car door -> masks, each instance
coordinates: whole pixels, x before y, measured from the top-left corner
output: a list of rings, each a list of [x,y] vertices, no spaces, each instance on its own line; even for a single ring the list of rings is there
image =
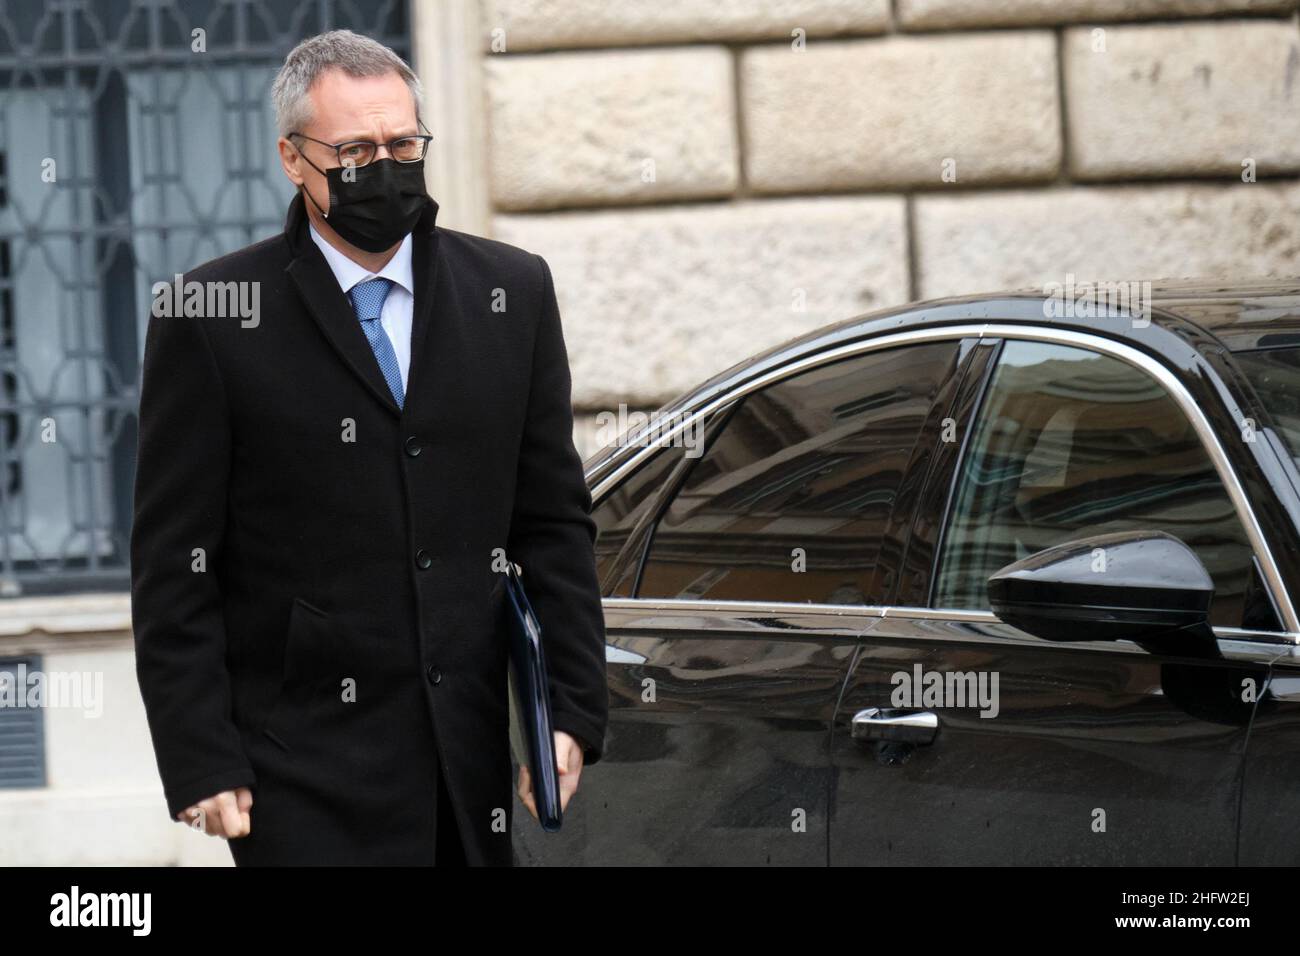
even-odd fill
[[[1227,864],[1235,862],[1239,780],[1248,728],[1279,626],[1245,522],[1225,487],[1219,467],[1228,468],[1222,449],[1204,444],[1190,418],[1200,413],[1190,395],[1154,373],[1152,359],[1100,337],[1042,329],[1018,337],[982,339],[953,405],[952,434],[925,466],[927,474],[889,605],[860,641],[833,725],[830,854],[832,864]],[[1166,530],[1193,548],[1215,583],[1211,614],[1222,658],[1155,654],[1127,641],[1058,643],[999,622],[988,608],[987,578],[1009,563],[1066,541],[1123,530]]]
[[[584,792],[565,823],[571,859],[587,863],[825,865],[830,723],[859,634],[879,613],[878,557],[919,434],[930,424],[936,400],[946,408],[963,352],[959,341],[906,343],[906,335],[857,345],[847,357],[808,356],[739,390],[716,419],[702,456],[654,467],[662,494],[652,504],[637,504],[617,489],[601,497],[614,511],[597,519],[623,542],[618,558],[605,558],[606,610],[610,721],[605,758],[583,782]]]
[[[1272,662],[1268,685],[1261,696],[1252,725],[1243,778],[1238,863],[1243,866],[1294,865],[1300,858],[1300,815],[1295,811],[1300,778],[1300,644],[1300,634],[1290,634]],[[1234,353],[1232,362],[1243,371],[1255,395],[1260,429],[1277,455],[1277,472],[1273,487],[1285,514],[1300,515],[1300,342],[1295,335],[1277,334],[1260,348]],[[1290,532],[1291,540],[1282,546],[1297,552],[1300,522],[1278,515],[1278,533]]]

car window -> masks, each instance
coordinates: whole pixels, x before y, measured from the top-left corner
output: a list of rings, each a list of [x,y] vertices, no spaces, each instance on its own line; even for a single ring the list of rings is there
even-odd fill
[[[597,573],[604,595],[611,595],[618,558],[627,544],[631,534],[655,500],[656,495],[685,454],[685,448],[670,446],[654,452],[614,488],[605,495],[593,509],[592,516],[598,529],[595,547]]]
[[[1300,347],[1285,347],[1234,353],[1234,359],[1244,371],[1266,412],[1271,418],[1276,430],[1297,465],[1300,469]]]
[[[796,375],[746,397],[690,472],[654,530],[638,597],[867,604],[880,541],[919,433],[941,384],[954,368],[959,345],[955,341],[884,350],[842,360]]]
[[[1128,363],[1093,351],[1050,343],[1009,341],[1005,346],[974,428],[943,539],[932,606],[959,609],[988,609],[987,579],[1002,567],[1045,548],[1087,536],[1129,530],[1161,530],[1176,536],[1196,551],[1215,583],[1211,624],[1241,627],[1251,581],[1253,550],[1229,496],[1190,421],[1157,381]]]

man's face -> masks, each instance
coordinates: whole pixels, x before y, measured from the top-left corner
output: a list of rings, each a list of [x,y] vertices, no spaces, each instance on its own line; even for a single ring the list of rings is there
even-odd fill
[[[313,115],[309,126],[298,131],[328,144],[362,140],[382,144],[403,136],[419,134],[414,99],[404,80],[395,72],[373,77],[353,77],[336,68],[323,74],[310,91]],[[285,174],[297,186],[302,185],[321,208],[329,209],[329,191],[325,176],[310,165],[326,170],[340,165],[337,152],[328,146],[299,137],[293,137],[293,143],[283,137],[278,142]],[[308,201],[307,210],[318,230],[329,227],[313,204]],[[392,157],[382,145],[373,161]],[[300,151],[312,162],[304,161]]]

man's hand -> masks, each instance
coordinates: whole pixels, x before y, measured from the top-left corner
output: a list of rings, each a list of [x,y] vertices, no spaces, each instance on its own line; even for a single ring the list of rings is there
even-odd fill
[[[583,747],[570,735],[562,731],[555,731],[554,736],[557,766],[559,773],[561,808],[562,813],[566,808],[578,786],[584,760]],[[522,801],[533,817],[538,820],[538,814],[533,795],[531,779],[528,767],[521,764],[517,792]]]
[[[178,814],[177,819],[196,829],[201,829],[209,835],[230,839],[246,836],[251,832],[251,821],[250,812],[253,800],[249,787],[241,787],[233,791],[223,791],[192,806]]]

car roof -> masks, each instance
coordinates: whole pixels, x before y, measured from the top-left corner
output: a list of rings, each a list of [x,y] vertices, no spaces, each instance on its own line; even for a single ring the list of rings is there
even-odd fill
[[[1091,284],[1072,280],[1054,293],[1050,318],[1044,288],[1004,291],[922,301],[860,315],[809,332],[737,363],[662,407],[665,414],[695,406],[744,381],[803,355],[877,335],[983,321],[1067,328],[1124,341],[1176,367],[1186,363],[1177,356],[1208,347],[1234,351],[1300,345],[1300,280],[1259,279],[1242,281],[1150,280],[1123,283],[1149,307],[1150,322],[1139,327],[1130,312],[1105,308],[1114,299],[1116,283]],[[595,477],[613,462],[617,447],[600,448],[585,464],[589,477]],[[1062,300],[1072,304],[1068,314],[1059,314]]]
[[[1211,333],[1231,351],[1239,351],[1288,345],[1300,345],[1300,280],[1261,280],[1248,283],[1209,282],[1202,280],[1152,284],[1152,302],[1154,309],[1189,320]]]

